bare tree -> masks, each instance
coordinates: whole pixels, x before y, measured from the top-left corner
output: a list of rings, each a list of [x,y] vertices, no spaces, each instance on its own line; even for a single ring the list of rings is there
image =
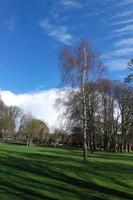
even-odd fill
[[[93,51],[89,42],[85,41],[81,41],[78,46],[74,47],[76,48],[71,48],[67,47],[63,49],[60,56],[61,66],[62,83],[64,83],[67,85],[72,86],[75,90],[77,87],[80,91],[80,97],[82,101],[83,111],[83,122],[82,126],[83,136],[83,160],[86,161],[87,159],[87,104],[86,91],[85,84],[90,81],[94,82],[101,76],[101,72],[103,72],[103,68],[104,68],[101,62],[98,58],[98,54]]]
[[[118,83],[116,86],[116,88],[117,94],[116,92],[116,97],[118,104],[120,112],[120,125],[121,139],[120,143],[121,147],[121,151],[122,153],[125,149],[126,153],[128,151],[128,139],[130,135],[131,137],[131,131],[133,124],[133,91],[132,87],[127,86],[123,84]],[[129,142],[133,142],[131,141],[129,141]]]

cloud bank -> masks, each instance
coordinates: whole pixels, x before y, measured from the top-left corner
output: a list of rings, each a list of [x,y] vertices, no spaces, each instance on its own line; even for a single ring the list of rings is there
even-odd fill
[[[60,117],[64,110],[65,109],[61,106],[62,107],[56,106],[55,105],[56,100],[61,96],[59,95],[64,93],[63,92],[63,91],[60,93],[59,90],[55,89],[50,89],[52,90],[44,90],[35,92],[20,94],[16,94],[10,91],[2,91],[0,92],[1,98],[7,106],[9,106],[14,105],[19,107],[26,113],[30,113],[37,118],[43,120],[47,123],[48,123],[49,127],[61,127],[62,125],[62,121]]]

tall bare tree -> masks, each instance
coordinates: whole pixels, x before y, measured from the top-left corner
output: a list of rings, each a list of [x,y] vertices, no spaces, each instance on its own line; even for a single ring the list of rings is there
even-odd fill
[[[82,101],[83,111],[83,122],[82,126],[83,134],[83,161],[87,161],[87,104],[86,89],[85,84],[91,81],[94,82],[100,77],[104,67],[99,59],[98,54],[93,51],[91,46],[89,42],[87,41],[81,41],[76,47],[72,48],[68,47],[64,48],[60,55],[61,67],[62,83],[64,83],[67,85],[72,86],[75,90],[77,87],[79,91],[80,89],[80,97]]]

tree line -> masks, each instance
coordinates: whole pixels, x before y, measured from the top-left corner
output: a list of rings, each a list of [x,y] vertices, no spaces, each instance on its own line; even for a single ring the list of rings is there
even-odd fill
[[[69,135],[64,131],[59,129],[55,128],[51,131],[46,123],[42,120],[36,118],[30,114],[25,114],[19,107],[15,106],[6,106],[0,97],[0,138],[1,142],[6,142],[10,143],[23,144],[29,146],[35,144],[35,145],[48,146],[53,146],[62,145],[66,143],[69,143],[70,139]]]
[[[83,160],[86,161],[87,159],[87,153],[88,147],[91,152],[98,150],[126,152],[131,150],[133,143],[133,89],[130,85],[116,81],[112,81],[104,78],[104,73],[106,69],[102,62],[100,61],[99,54],[95,52],[89,42],[82,40],[77,46],[73,47],[65,47],[60,55],[60,68],[62,80],[62,84],[66,87],[70,86],[71,90],[63,100],[62,98],[62,102],[66,108],[65,117],[67,117],[67,126],[68,130],[72,133],[74,139],[74,143],[78,145],[83,146]],[[132,83],[132,73],[128,75],[126,81]],[[130,67],[130,71],[133,64],[132,60],[129,65]]]
[[[111,151],[116,152],[127,152],[131,151],[132,146],[133,142],[133,89],[130,87],[118,81],[113,81],[106,79],[101,79],[94,83],[86,83],[85,87],[86,103],[86,122],[87,120],[86,129],[86,142],[88,147],[92,153],[97,150]],[[84,110],[82,94],[81,90],[74,90],[67,93],[67,100],[63,100],[66,107],[65,116],[67,117],[67,121],[66,121],[69,132],[72,132],[73,138],[73,145],[82,146],[84,138],[83,134],[84,130]]]

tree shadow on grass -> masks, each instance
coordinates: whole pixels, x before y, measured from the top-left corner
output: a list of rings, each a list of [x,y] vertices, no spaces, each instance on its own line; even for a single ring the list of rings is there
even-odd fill
[[[119,156],[119,160],[122,161],[133,161],[133,153],[132,152],[130,153],[119,153],[105,152],[97,152],[93,154],[95,158],[98,157],[102,159],[112,160],[113,159],[117,160]]]
[[[17,180],[16,183],[12,183],[11,181],[4,182],[3,186],[1,187],[0,185],[0,189],[4,189],[7,194],[7,192],[9,193],[16,194],[16,196],[21,195],[21,198],[24,199],[35,199],[39,200],[40,199],[55,200],[60,199],[62,200],[64,196],[64,194],[67,198],[64,199],[80,199],[84,200],[91,199],[93,200],[98,199],[102,200],[104,198],[99,197],[99,198],[94,194],[92,195],[86,192],[81,192],[77,190],[70,188],[67,186],[63,186],[62,183],[58,184],[59,185],[52,183],[46,183],[32,179],[25,177],[24,176],[25,181],[27,182],[31,182],[30,187],[29,189],[29,184],[25,183],[27,184],[24,186],[22,186],[20,182]],[[52,197],[46,196],[45,193],[46,192],[47,192],[51,195],[54,197]],[[18,192],[13,192],[8,188],[13,187],[13,191],[14,190]],[[43,194],[41,194],[39,193],[40,189],[43,190]],[[19,176],[20,180],[22,180],[22,177],[20,177]],[[18,180],[18,176],[16,176],[16,177]],[[49,178],[51,178],[50,175]],[[36,187],[36,191],[35,189]]]
[[[97,167],[95,163],[81,164],[81,167],[76,167],[76,163],[80,161],[75,161],[75,166],[68,166],[71,167],[70,171],[73,170],[77,170],[77,173],[79,173],[79,177],[78,178],[71,175],[66,174],[62,172],[63,168],[69,169],[67,164],[72,160],[68,158],[64,164],[57,163],[60,161],[64,161],[65,158],[62,156],[49,155],[47,157],[41,154],[24,153],[22,158],[20,153],[16,156],[18,157],[5,155],[1,156],[0,163],[2,165],[1,176],[4,178],[0,180],[1,185],[0,189],[10,194],[16,195],[22,195],[22,199],[38,199],[36,200],[43,199],[51,200],[56,199],[62,199],[64,194],[67,196],[68,194],[68,200],[72,197],[75,199],[80,199],[84,200],[91,199],[105,199],[105,195],[110,196],[114,196],[118,198],[125,199],[132,199],[132,195],[125,192],[99,185],[93,182],[81,179],[80,180],[80,172],[86,170],[90,171],[92,173],[96,176],[101,176],[95,169],[102,170],[108,165],[103,163],[102,163]],[[117,169],[119,165],[112,165],[112,171]],[[126,168],[122,168],[121,171],[122,171]],[[40,190],[45,192],[40,192]],[[20,155],[20,158],[17,156]],[[46,194],[49,193],[49,195]]]

